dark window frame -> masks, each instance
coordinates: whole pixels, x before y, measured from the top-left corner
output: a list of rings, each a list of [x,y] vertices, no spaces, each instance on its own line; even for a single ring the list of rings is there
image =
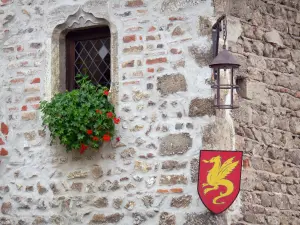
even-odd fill
[[[102,38],[109,38],[111,37],[110,30],[108,26],[104,26],[102,27],[96,27],[78,30],[71,31],[67,33],[66,38],[66,88],[69,92],[70,91],[76,88],[75,77],[75,69],[74,65],[75,59],[75,42],[78,41],[92,40]]]

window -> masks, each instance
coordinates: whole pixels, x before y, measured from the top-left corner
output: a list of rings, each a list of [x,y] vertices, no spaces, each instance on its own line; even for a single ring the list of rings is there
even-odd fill
[[[110,88],[110,84],[111,78],[110,73],[111,69],[110,44],[110,32],[109,27],[105,26],[106,27],[99,27],[81,30],[72,31],[67,34],[66,39],[66,88],[70,91],[74,89],[78,88],[76,81],[75,75],[80,73],[88,75],[93,83],[102,85]]]

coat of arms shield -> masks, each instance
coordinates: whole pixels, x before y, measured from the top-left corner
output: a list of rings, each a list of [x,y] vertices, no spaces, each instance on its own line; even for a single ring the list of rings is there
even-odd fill
[[[240,189],[241,174],[242,164],[242,158],[243,152],[239,151],[231,151],[201,150],[200,155],[199,166],[198,193],[204,205],[212,212],[216,214],[221,213],[230,207],[235,200],[239,193]]]

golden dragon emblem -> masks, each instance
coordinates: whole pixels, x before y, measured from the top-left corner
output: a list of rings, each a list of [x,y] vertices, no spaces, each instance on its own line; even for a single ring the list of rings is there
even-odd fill
[[[215,156],[217,157],[214,157],[209,160],[203,160],[204,163],[214,163],[214,165],[212,169],[208,171],[207,179],[207,183],[202,184],[203,187],[209,186],[213,186],[210,189],[209,187],[204,189],[204,194],[206,194],[211,191],[220,189],[219,188],[219,186],[225,186],[227,190],[226,191],[225,193],[221,192],[219,196],[215,197],[213,200],[213,204],[224,204],[224,202],[216,202],[220,199],[224,197],[228,196],[233,193],[234,189],[234,187],[233,183],[229,180],[225,179],[236,167],[238,165],[239,161],[233,162],[233,161],[235,157],[233,157],[227,160],[222,164],[221,161],[221,157],[219,156]]]

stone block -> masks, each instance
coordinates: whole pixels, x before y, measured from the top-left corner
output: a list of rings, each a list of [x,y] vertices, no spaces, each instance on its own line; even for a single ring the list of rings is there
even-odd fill
[[[144,5],[144,2],[141,0],[129,0],[131,1],[127,1],[125,5],[127,7],[132,7],[132,8],[136,7],[140,7]]]
[[[123,38],[123,42],[126,43],[128,43],[136,41],[136,35],[127,35],[129,36],[124,36]]]
[[[9,214],[12,208],[12,206],[11,202],[3,202],[2,207],[1,205],[1,210],[2,214]]]
[[[105,197],[102,197],[98,198],[95,202],[94,200],[93,206],[97,207],[98,208],[104,208],[108,206],[108,199]]]
[[[198,181],[199,164],[199,160],[198,158],[194,158],[194,160],[193,158],[190,164],[190,169],[191,179],[192,183],[197,183]]]
[[[171,200],[171,207],[180,208],[184,208],[188,207],[191,203],[192,199],[192,196],[190,195],[185,195],[180,197],[174,198]]]
[[[171,134],[163,138],[160,145],[159,154],[163,156],[180,155],[181,155],[187,152],[192,146],[192,139],[188,133],[184,133],[180,134]]]
[[[209,225],[228,225],[226,217],[224,214],[216,215],[207,212],[207,213],[200,214],[202,213],[187,213],[185,219],[185,223],[182,225],[198,225],[202,224]]]
[[[278,45],[279,46],[283,46],[283,42],[281,37],[278,31],[273,29],[272,31],[265,33],[264,37],[266,41],[266,42]]]
[[[123,49],[123,53],[138,53],[142,52],[144,48],[143,47],[142,45],[138,46],[133,46],[126,48]]]
[[[292,56],[292,60],[295,62],[300,62],[300,50],[292,50],[291,54]]]
[[[165,75],[161,77],[158,77],[157,82],[157,90],[163,95],[167,95],[179,92],[183,92],[187,91],[187,84],[184,75],[180,74],[173,74],[169,75]]]
[[[160,185],[168,185],[170,186],[178,184],[187,184],[188,180],[186,179],[188,178],[183,175],[162,175],[160,179]]]
[[[185,33],[183,29],[179,26],[175,27],[175,28],[172,33],[173,38],[174,37],[179,36],[181,36]]]
[[[142,213],[140,213],[136,212],[132,214],[133,220],[133,224],[135,225],[139,225],[143,223],[147,220],[146,215]]]
[[[96,165],[97,166],[93,166],[93,168],[91,170],[92,176],[94,179],[98,179],[103,176],[103,171],[101,167]]]
[[[191,101],[189,108],[189,116],[192,117],[201,117],[206,115],[210,116],[215,115],[215,110],[214,106],[213,101],[212,99],[202,99],[196,98]]]
[[[91,219],[90,224],[102,224],[113,223],[117,223],[121,220],[123,219],[124,215],[125,214],[116,213],[114,214],[107,215],[101,214],[94,214],[92,220]]]
[[[167,170],[170,171],[175,169],[177,170],[186,168],[187,164],[187,162],[181,162],[181,163],[177,161],[172,160],[168,160],[163,162],[162,163],[162,168],[163,170]]]
[[[173,214],[166,212],[162,212],[160,216],[159,225],[176,225],[176,216]]]

